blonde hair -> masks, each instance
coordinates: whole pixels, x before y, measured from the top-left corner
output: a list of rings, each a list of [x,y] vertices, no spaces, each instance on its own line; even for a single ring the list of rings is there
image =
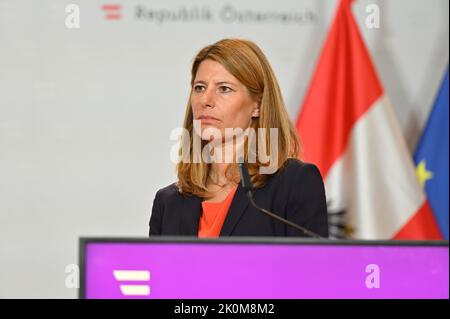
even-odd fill
[[[278,153],[277,170],[285,163],[288,158],[298,158],[300,149],[299,142],[295,128],[289,118],[276,77],[267,59],[259,47],[251,41],[240,39],[223,39],[200,50],[194,59],[191,72],[191,95],[193,85],[199,65],[205,60],[209,59],[219,63],[245,86],[252,97],[260,101],[260,116],[252,119],[250,127],[257,132],[259,128],[278,128]],[[207,182],[211,164],[201,161],[197,163],[193,163],[193,155],[191,151],[189,164],[181,161],[177,164],[178,188],[183,195],[196,195],[202,197],[208,197]],[[248,171],[254,186],[258,188],[265,184],[270,175],[266,174],[260,174],[259,168],[265,165],[256,158],[256,163],[248,163]],[[186,109],[183,127],[189,132],[190,144],[190,150],[193,150],[193,113],[189,97]],[[229,180],[239,181],[236,164],[231,164],[226,171],[226,175]],[[266,135],[266,147],[271,152],[269,140],[269,135]],[[247,162],[248,154],[245,150],[245,161]],[[207,143],[202,140],[202,144]]]

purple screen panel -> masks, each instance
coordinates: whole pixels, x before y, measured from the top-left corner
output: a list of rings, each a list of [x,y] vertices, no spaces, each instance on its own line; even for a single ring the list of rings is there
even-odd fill
[[[225,243],[163,243],[159,242],[137,243],[94,243],[86,244],[84,293],[86,298],[219,299],[257,299],[342,298],[449,298],[449,263],[448,246],[338,245]]]

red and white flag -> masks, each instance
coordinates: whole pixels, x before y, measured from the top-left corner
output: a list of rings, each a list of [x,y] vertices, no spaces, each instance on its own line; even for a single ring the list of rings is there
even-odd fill
[[[380,82],[351,10],[351,0],[341,0],[320,57],[296,124],[303,146],[302,160],[314,163],[319,167],[325,182],[329,211],[345,211],[345,222],[351,230],[350,238],[367,239],[437,239],[441,237],[429,205],[416,177],[412,156],[408,150],[391,105]]]

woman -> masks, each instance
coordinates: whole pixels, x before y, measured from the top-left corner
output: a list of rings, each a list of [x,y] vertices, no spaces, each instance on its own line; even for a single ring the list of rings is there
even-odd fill
[[[305,163],[297,159],[299,155],[299,144],[295,129],[288,117],[277,81],[268,61],[258,46],[247,40],[225,39],[201,49],[195,58],[192,67],[191,90],[184,121],[184,127],[187,133],[182,137],[181,146],[188,146],[189,154],[183,149],[183,160],[177,164],[178,181],[158,191],[154,199],[150,224],[150,235],[183,235],[203,237],[234,236],[306,236],[302,232],[264,214],[251,206],[241,185],[236,158],[240,153],[245,160],[254,189],[254,200],[258,205],[308,229],[324,237],[328,237],[327,210],[323,182],[318,170],[314,165]]]

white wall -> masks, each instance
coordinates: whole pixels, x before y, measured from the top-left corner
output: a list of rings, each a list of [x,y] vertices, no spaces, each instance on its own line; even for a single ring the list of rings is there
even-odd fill
[[[259,44],[270,60],[279,80],[290,113],[293,120],[297,114],[337,2],[333,0],[223,1],[169,1],[157,0],[123,1],[122,20],[107,21],[100,7],[104,2],[95,0],[51,1],[0,0],[0,298],[75,298],[78,291],[65,287],[65,266],[78,261],[78,237],[83,236],[147,236],[151,205],[155,191],[175,180],[174,165],[169,159],[169,152],[174,143],[168,138],[172,129],[181,125],[188,92],[190,62],[200,48],[224,37],[246,37]],[[384,86],[394,105],[408,144],[412,151],[425,121],[448,59],[448,0],[416,0],[372,1],[364,0],[354,4],[354,12],[359,22]],[[225,22],[219,17],[226,3],[239,11],[300,13],[310,12],[315,18],[304,23],[254,22]],[[209,8],[214,17],[213,21],[168,21],[161,23],[136,17],[137,6],[144,6],[148,12],[152,9]],[[365,8],[368,3],[377,3],[381,9],[381,29],[364,28]],[[79,4],[81,11],[81,28],[76,30],[65,28],[65,6],[70,3]]]

